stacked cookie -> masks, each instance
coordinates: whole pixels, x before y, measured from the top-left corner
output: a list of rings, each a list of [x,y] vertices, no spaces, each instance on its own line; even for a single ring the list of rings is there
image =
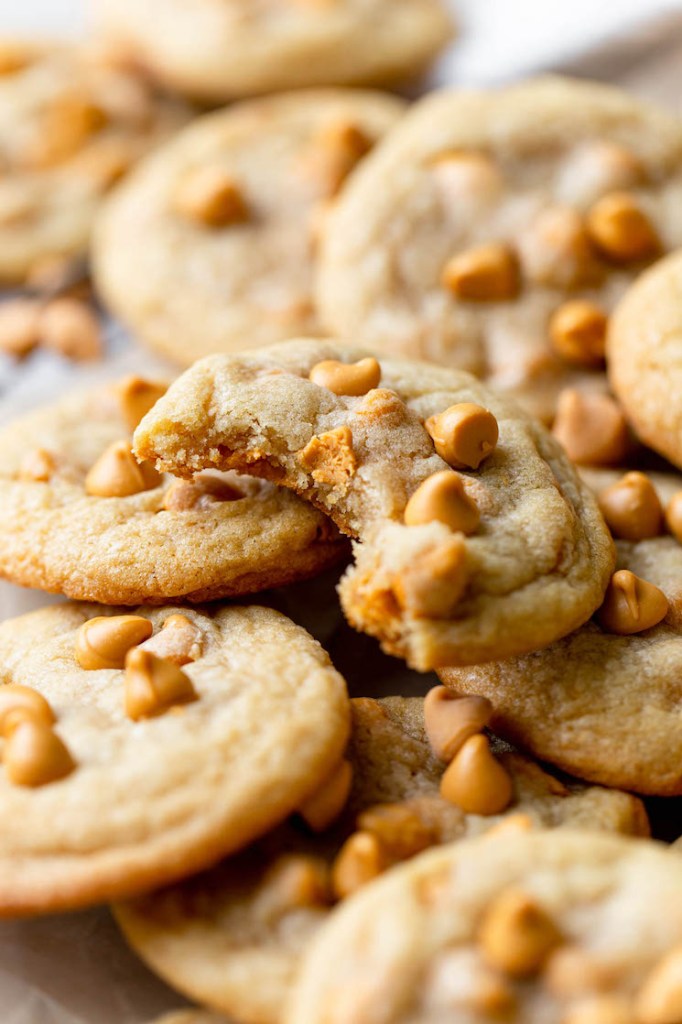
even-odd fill
[[[70,600],[0,624],[0,917],[26,916],[109,902],[127,942],[154,971],[202,1008],[166,1018],[166,1024],[470,1024],[498,1020],[551,1024],[681,1024],[682,1015],[682,859],[652,838],[643,796],[682,797],[680,670],[682,657],[682,403],[676,297],[679,256],[656,259],[682,244],[682,126],[613,89],[550,78],[488,94],[444,92],[413,105],[364,87],[418,71],[446,34],[440,7],[428,0],[388,5],[377,0],[206,3],[202,15],[156,0],[152,4],[99,3],[101,25],[116,48],[116,81],[149,83],[139,72],[194,97],[242,101],[198,118],[136,166],[96,213],[92,262],[99,296],[145,342],[187,369],[174,383],[136,374],[59,400],[6,426],[0,434],[0,576]],[[351,624],[343,642],[355,657],[352,694],[319,640],[278,608],[296,605],[310,624],[340,573],[331,613]],[[379,693],[359,633],[407,667],[411,695]],[[91,148],[128,138],[111,110],[58,159],[60,183]],[[48,51],[8,72],[20,97],[68,57]],[[25,308],[23,353],[49,333],[54,297]],[[72,306],[60,350],[95,354]],[[78,232],[58,234],[63,257],[84,249],[95,212],[91,203]],[[51,179],[39,179],[51,199],[67,210]],[[35,249],[11,276],[27,279]],[[668,832],[682,832],[672,800]],[[290,585],[318,578],[315,591]],[[254,93],[312,87],[253,99]]]

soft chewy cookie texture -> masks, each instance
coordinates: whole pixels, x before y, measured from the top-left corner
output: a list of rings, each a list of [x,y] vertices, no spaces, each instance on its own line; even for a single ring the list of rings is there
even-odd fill
[[[341,601],[350,623],[379,638],[384,648],[423,670],[437,665],[473,663],[543,646],[584,622],[600,603],[612,568],[612,543],[594,500],[554,440],[520,410],[465,373],[407,360],[364,361],[368,353],[331,341],[297,340],[250,355],[212,357],[197,363],[178,380],[136,430],[136,453],[181,476],[203,469],[237,467],[293,489],[330,515],[342,531],[359,540],[355,548],[356,563],[340,584]],[[477,469],[457,474],[437,453],[424,421],[462,403],[478,408],[484,420],[497,420],[499,443]],[[330,361],[347,378],[369,368],[373,373],[345,396],[310,380],[311,370]],[[426,492],[434,488],[454,491],[441,497],[466,513],[464,531],[439,519]],[[413,525],[404,524],[410,501]]]
[[[607,320],[616,301],[647,263],[682,244],[682,125],[676,120],[618,90],[597,84],[548,77],[492,92],[447,91],[423,98],[359,170],[330,215],[320,251],[317,301],[324,326],[338,336],[346,336],[387,353],[413,356],[469,370],[498,388],[514,394],[530,411],[547,421],[553,417],[559,392],[565,385],[604,391],[603,358]]]
[[[676,253],[656,264],[631,287],[617,308],[611,323],[607,345],[609,380],[638,436],[648,445],[682,468],[682,268],[682,254]]]
[[[585,779],[646,794],[666,796],[682,795],[682,682],[682,544],[674,537],[664,535],[662,526],[659,534],[638,541],[617,539],[618,567],[659,588],[669,601],[664,620],[648,629],[620,636],[594,621],[545,649],[523,657],[465,668],[447,668],[439,673],[444,684],[459,693],[484,695],[494,703],[493,729],[538,757]],[[682,477],[661,473],[652,475],[663,506],[682,489]],[[586,474],[591,486],[601,493],[615,482],[616,473],[592,471]]]
[[[157,96],[143,78],[115,67],[94,51],[63,44],[40,44],[2,38],[0,42],[0,282],[21,282],[47,260],[82,254],[88,246],[93,220],[106,191],[143,155],[185,123],[188,113],[180,103]]]
[[[467,813],[438,794],[445,765],[435,757],[424,734],[423,699],[394,697],[378,701],[363,698],[352,700],[352,733],[346,756],[353,767],[353,784],[345,811],[336,823],[315,836],[301,822],[284,825],[254,846],[212,870],[180,884],[116,907],[116,916],[133,948],[167,981],[192,998],[248,1022],[278,1024],[293,987],[302,956],[332,911],[330,866],[350,857],[351,844],[341,846],[358,829],[376,828],[380,843],[389,843],[398,829],[401,861],[432,845],[471,837],[506,823],[512,828],[521,816],[524,828],[568,826],[647,834],[646,818],[641,803],[629,794],[580,784],[548,774],[539,765],[495,739],[491,746],[513,782],[513,797],[505,813],[486,816]]]
[[[120,610],[98,605],[63,604],[0,624],[0,726],[4,738],[0,774],[0,917],[46,912],[132,895],[205,868],[283,820],[317,787],[341,756],[349,730],[346,686],[319,645],[302,629],[269,608],[236,606],[205,612],[177,608],[141,609],[121,621]],[[49,736],[32,715],[45,713],[45,700],[54,715]],[[35,774],[52,768],[52,780]],[[63,745],[72,763],[64,766]],[[146,629],[130,639],[141,623]]]
[[[94,269],[97,285],[110,306],[142,340],[184,366],[211,352],[238,350],[316,331],[318,324],[312,297],[313,267],[320,231],[329,204],[356,163],[402,115],[404,102],[381,93],[337,89],[291,93],[240,104],[201,118],[151,158],[117,191],[98,222],[94,250]]]
[[[521,1024],[563,1024],[587,1021],[637,1021],[646,1024],[677,1020],[679,1004],[679,962],[682,939],[682,860],[662,846],[628,838],[562,829],[549,832],[508,835],[497,840],[483,837],[425,853],[393,871],[340,908],[319,933],[309,952],[286,1020],[292,1024],[437,1024],[446,1021],[476,1024],[498,1018]]]
[[[120,604],[163,603],[170,599],[201,601],[254,592],[309,576],[344,557],[345,544],[329,521],[304,502],[266,482],[233,474],[223,477],[207,474],[188,484],[139,468],[130,452],[132,426],[166,386],[130,376],[115,385],[65,397],[52,406],[28,414],[0,431],[0,476],[4,493],[0,509],[0,575],[11,581],[80,599]]]
[[[175,4],[168,0],[148,0],[143,5],[131,0],[98,0],[95,9],[104,36],[122,53],[174,88],[204,99],[222,100],[309,86],[386,84],[403,80],[421,71],[450,37],[452,27],[441,0],[352,0],[210,0],[199,8]]]

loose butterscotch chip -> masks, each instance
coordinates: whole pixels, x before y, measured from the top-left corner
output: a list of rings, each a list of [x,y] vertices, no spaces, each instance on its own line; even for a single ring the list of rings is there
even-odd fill
[[[18,474],[20,481],[49,482],[56,469],[57,465],[55,457],[45,449],[40,448],[27,453],[23,458],[20,465]]]
[[[448,618],[455,610],[466,588],[468,580],[466,549],[461,537],[453,536],[450,541],[428,552],[394,578],[392,585],[392,592],[399,607],[408,614],[415,617]]]
[[[358,831],[348,838],[337,855],[332,867],[332,888],[337,899],[344,899],[381,874],[389,865],[389,861],[378,837],[370,832]]]
[[[677,1024],[682,1018],[682,947],[678,946],[672,950],[660,961],[647,978],[636,1000],[635,1008],[637,1024]]]
[[[356,474],[357,462],[353,449],[352,431],[345,425],[320,435],[314,436],[298,454],[298,458],[303,468],[310,472],[316,482],[330,485],[334,487],[343,487]]]
[[[20,722],[28,720],[37,721],[50,727],[55,721],[55,715],[48,701],[37,690],[18,684],[10,684],[0,687],[0,736],[7,738]]]
[[[85,489],[87,494],[100,497],[125,497],[157,487],[161,481],[161,475],[147,463],[138,463],[132,454],[129,442],[121,441],[112,443],[100,457],[85,477]]]
[[[219,167],[205,166],[196,169],[185,177],[174,194],[173,201],[176,211],[188,219],[207,227],[218,228],[246,222],[250,216],[248,206],[241,190],[233,177]]]
[[[355,122],[342,118],[325,125],[315,138],[311,150],[306,159],[306,171],[318,181],[325,195],[330,196],[336,195],[350,173],[361,159],[372,149],[372,141],[368,136]]]
[[[628,472],[617,482],[601,491],[598,496],[599,507],[609,528],[614,536],[620,539],[636,541],[657,536],[662,532],[663,522],[663,510],[655,488],[647,476],[640,472]]]
[[[33,350],[40,340],[40,315],[41,307],[40,303],[34,300],[25,298],[17,298],[3,303],[0,307],[0,352],[20,359],[25,357]]]
[[[630,444],[626,420],[620,408],[612,398],[603,394],[583,393],[576,389],[565,389],[559,396],[556,415],[552,430],[553,434],[562,445],[570,459],[576,464],[601,466],[616,465],[625,460]]]
[[[661,242],[655,227],[633,194],[624,191],[610,193],[598,200],[589,211],[587,217],[587,225],[592,241],[608,258],[620,262],[625,262],[653,258],[661,252]]]
[[[585,997],[569,1007],[562,1019],[562,1024],[638,1024],[638,1020],[635,1016],[629,1000],[621,996],[615,995],[599,995]]]
[[[352,783],[353,771],[350,762],[344,759],[324,781],[321,787],[299,807],[298,812],[310,828],[315,832],[322,832],[332,824],[341,813],[348,799]]]
[[[606,332],[608,323],[607,315],[595,304],[587,300],[575,299],[562,304],[555,312],[550,320],[549,331],[553,347],[564,360],[577,366],[598,367],[604,361]]]
[[[513,298],[518,294],[520,287],[520,276],[517,257],[507,245],[494,243],[476,247],[452,257],[445,266],[442,273],[442,284],[457,297],[466,301],[505,301]]]
[[[198,696],[191,681],[184,671],[171,661],[157,657],[150,652],[135,647],[128,651],[125,661],[125,714],[134,721],[163,714],[173,707],[186,704],[197,700]]]
[[[669,530],[678,541],[682,544],[682,491],[678,491],[672,498],[666,507],[665,516],[666,523]]]
[[[42,344],[68,358],[78,361],[86,361],[100,358],[103,350],[103,339],[100,324],[94,312],[84,303],[74,298],[60,297],[49,302],[41,312],[39,320],[39,330]]]
[[[405,524],[409,526],[423,525],[435,521],[442,522],[455,532],[461,532],[467,535],[474,533],[479,525],[480,513],[474,501],[466,493],[461,476],[453,471],[445,470],[434,474],[423,482],[410,498],[405,508],[404,517]]]
[[[99,616],[84,622],[77,632],[75,648],[75,657],[80,667],[87,670],[114,669],[123,668],[128,651],[152,636],[153,628],[152,623],[144,617],[135,615],[122,615],[118,616]]]
[[[435,686],[427,694],[424,701],[424,722],[426,734],[434,754],[445,762],[450,762],[456,755],[467,739],[480,732],[489,724],[493,710],[491,702],[484,697],[474,696],[457,697],[443,686]]]
[[[479,938],[481,953],[489,965],[513,977],[523,978],[539,972],[549,956],[562,942],[561,934],[551,918],[531,896],[520,890],[510,889],[502,892],[488,909],[481,924]]]
[[[164,621],[161,630],[141,645],[142,649],[150,652],[158,657],[163,658],[180,666],[196,661],[202,655],[203,643],[203,634],[200,628],[183,614],[174,614]]]
[[[326,388],[336,395],[355,396],[361,396],[378,387],[381,377],[381,366],[375,358],[369,357],[356,362],[348,364],[335,360],[325,360],[317,364],[311,369],[309,377],[313,383]]]
[[[388,858],[392,861],[400,861],[415,855],[432,845],[434,838],[433,830],[429,826],[409,804],[400,802],[373,805],[358,814],[357,825],[362,832],[369,832],[377,837]]]
[[[264,877],[258,897],[258,907],[259,915],[267,920],[275,920],[294,909],[326,906],[330,900],[330,888],[329,873],[325,862],[320,858],[298,854],[286,854],[279,857],[271,866]]]
[[[5,742],[3,754],[3,762],[8,780],[17,786],[36,787],[45,785],[63,778],[70,774],[75,768],[75,763],[63,741],[57,736],[52,727],[39,719],[27,718],[17,724]]]
[[[132,432],[144,416],[166,392],[167,387],[163,384],[147,380],[137,375],[128,375],[117,384],[115,389],[120,405],[122,414]]]
[[[454,469],[478,469],[480,465],[494,450],[498,442],[499,430],[497,421],[493,414],[481,406],[471,403],[459,403],[448,408],[443,412],[425,420],[425,428],[433,440],[436,451]]]
[[[466,813],[487,816],[501,813],[511,802],[513,795],[513,787],[511,779],[506,770],[492,753],[488,739],[480,733],[468,738],[463,744],[441,779],[440,792],[442,797],[460,808]]]
[[[669,605],[666,596],[659,588],[637,576],[629,570],[619,570],[613,574],[607,589],[603,604],[596,614],[597,620],[605,631],[621,635],[637,633],[655,626],[665,618]]]

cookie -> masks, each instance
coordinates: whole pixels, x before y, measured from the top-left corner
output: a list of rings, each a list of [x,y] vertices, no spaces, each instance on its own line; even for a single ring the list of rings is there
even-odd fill
[[[572,830],[510,835],[498,841],[485,837],[427,852],[385,876],[335,913],[320,932],[305,959],[302,974],[286,1018],[290,1024],[391,1024],[482,1023],[497,1018],[528,1024],[575,1024],[590,1021],[674,1021],[679,1013],[679,963],[682,947],[682,861],[661,845],[627,838]]]
[[[464,669],[445,669],[439,673],[444,684],[459,693],[485,695],[495,707],[492,723],[494,730],[535,755],[581,778],[642,793],[664,796],[682,795],[682,705],[680,701],[682,672],[682,545],[674,537],[664,535],[662,522],[659,534],[636,541],[617,539],[618,567],[655,586],[667,598],[667,612],[660,622],[647,629],[623,635],[613,632],[611,624],[594,620],[546,649],[521,658]],[[667,496],[682,492],[682,477],[658,475],[657,482],[663,506]],[[590,480],[602,496],[613,483],[613,475],[591,473]]]
[[[639,801],[629,795],[556,778],[500,741],[493,741],[492,747],[513,782],[514,796],[505,813],[486,816],[467,813],[438,795],[445,765],[434,756],[425,735],[422,698],[395,698],[378,701],[362,698],[351,701],[353,727],[347,756],[354,769],[349,803],[339,822],[316,836],[294,822],[274,832],[262,842],[205,874],[116,908],[116,916],[134,950],[167,981],[188,996],[245,1021],[278,1024],[293,987],[300,960],[331,911],[329,869],[335,861],[337,877],[346,850],[346,875],[354,830],[373,822],[379,841],[387,842],[392,821],[403,839],[399,860],[434,844],[467,838],[508,822],[510,827],[523,817],[523,827],[575,826],[647,834],[646,816]]]
[[[208,353],[253,347],[317,330],[317,318],[312,299],[312,277],[317,241],[327,207],[347,175],[377,139],[400,118],[405,104],[380,93],[333,90],[294,93],[246,103],[200,118],[136,171],[109,202],[98,224],[94,248],[95,275],[98,287],[113,310],[146,342],[183,366]]]
[[[611,321],[607,346],[609,380],[638,436],[649,446],[682,468],[682,355],[680,349],[682,322],[679,299],[682,288],[682,254],[676,253],[661,261],[638,279],[619,304]]]
[[[307,86],[393,84],[420,73],[451,36],[451,23],[441,0],[402,0],[398,6],[387,0],[335,0],[311,3],[304,0],[244,5],[240,0],[208,0],[199,11],[163,0],[148,0],[143,6],[132,0],[99,0],[95,6],[101,32],[115,48],[173,88],[205,100],[225,100]]]
[[[491,92],[445,91],[422,99],[362,168],[331,213],[321,247],[317,299],[323,325],[336,335],[349,337],[387,353],[418,357],[472,371],[496,388],[513,393],[536,416],[551,421],[561,389],[568,387],[602,391],[606,386],[602,370],[606,324],[615,302],[645,265],[661,253],[682,245],[682,221],[674,214],[682,198],[682,127],[678,121],[610,87],[558,78],[545,78]]]
[[[6,39],[0,41],[0,282],[20,282],[40,276],[47,263],[76,256],[87,250],[93,221],[105,193],[140,157],[179,128],[189,115],[180,102],[157,96],[144,79],[116,68],[90,49],[62,44],[43,45]]]
[[[250,593],[312,575],[343,558],[346,545],[326,517],[273,484],[237,475],[200,474],[191,484],[161,477],[149,467],[139,467],[130,453],[130,432],[142,413],[165,388],[131,376],[120,383],[64,398],[54,405],[28,414],[0,431],[0,476],[4,493],[0,509],[0,574],[9,581],[80,599],[120,604],[163,603],[170,599],[201,601]]]
[[[223,1016],[200,1010],[190,1010],[192,1009],[173,1012],[157,1019],[153,1024],[231,1024]]]
[[[380,365],[364,351],[331,341],[297,340],[249,355],[208,357],[186,372],[141,423],[134,438],[138,455],[182,476],[207,468],[238,468],[293,489],[329,514],[342,531],[355,538],[355,565],[340,583],[340,598],[351,625],[378,638],[386,651],[402,657],[420,671],[439,665],[475,663],[541,647],[583,623],[601,602],[612,568],[612,544],[594,500],[559,447],[540,425],[466,373],[408,360],[383,359]]]
[[[0,726],[4,739],[0,785],[3,806],[0,828],[0,915],[5,917],[70,908],[130,895],[170,882],[208,866],[267,831],[304,801],[341,757],[348,731],[348,704],[344,682],[320,646],[302,629],[270,608],[234,606],[203,612],[169,606],[155,610],[142,607],[129,616],[107,606],[63,603],[0,624]]]

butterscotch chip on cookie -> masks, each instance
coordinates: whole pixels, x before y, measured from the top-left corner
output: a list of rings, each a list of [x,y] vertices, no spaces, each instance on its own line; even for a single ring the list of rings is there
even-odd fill
[[[317,330],[318,323],[312,295],[312,278],[322,221],[329,205],[353,167],[402,114],[404,102],[378,92],[329,90],[292,93],[238,105],[199,119],[134,173],[110,201],[97,226],[94,257],[96,282],[113,310],[145,341],[183,366],[208,353],[253,347]]]
[[[585,779],[646,794],[682,796],[682,682],[682,544],[667,533],[661,521],[659,534],[635,540],[617,539],[618,566],[604,604],[593,621],[544,650],[520,658],[463,669],[451,668],[440,671],[442,681],[457,693],[484,696],[494,704],[491,728],[536,756]],[[682,477],[654,472],[649,479],[662,505],[682,489]],[[584,474],[599,495],[610,494],[623,478],[616,471],[589,471]],[[631,521],[639,515],[637,506],[629,512]]]
[[[272,484],[235,474],[200,474],[190,482],[160,476],[150,463],[139,464],[131,452],[131,429],[165,389],[165,385],[132,376],[114,386],[64,398],[54,405],[27,415],[0,431],[0,478],[4,494],[0,507],[0,575],[16,583],[85,600],[122,604],[163,603],[171,599],[201,601],[254,592],[310,576],[343,558],[347,546],[324,515]]]
[[[142,422],[135,436],[137,455],[179,475],[231,467],[276,480],[328,513],[341,530],[356,539],[356,563],[340,583],[341,602],[352,625],[379,638],[384,648],[422,670],[438,665],[475,663],[502,657],[505,652],[537,649],[583,623],[601,602],[612,571],[612,544],[594,500],[555,441],[540,425],[466,373],[408,360],[381,359],[379,386],[344,394],[319,383],[319,366],[335,361],[353,380],[368,352],[332,341],[296,340],[251,355],[213,356],[189,369]],[[436,444],[458,469],[437,454]]]
[[[285,819],[324,779],[341,757],[348,733],[348,706],[345,685],[318,643],[286,617],[267,608],[232,606],[207,612],[169,607],[136,609],[157,635],[174,615],[182,613],[202,636],[193,658],[181,667],[150,652],[154,637],[136,645],[133,637],[122,668],[82,668],[76,658],[83,632],[94,617],[109,619],[110,631],[100,627],[90,646],[103,658],[120,653],[119,608],[71,603],[46,608],[0,625],[0,731],[3,737],[0,773],[0,916],[6,917],[64,909],[128,896],[165,884],[211,865]],[[14,739],[30,726],[49,730],[71,755],[70,771],[31,782],[14,778]],[[39,765],[45,747],[35,743],[27,755],[25,742],[19,752],[25,765]],[[47,702],[54,721],[47,723],[35,697]],[[24,690],[36,693],[28,703]]]
[[[155,971],[186,995],[242,1020],[257,1020],[263,1024],[277,1024],[294,985],[300,961],[342,894],[335,886],[340,877],[357,881],[368,863],[361,863],[363,847],[374,848],[384,869],[429,847],[505,827],[510,831],[558,826],[591,827],[627,833],[648,834],[642,804],[630,795],[557,778],[496,739],[491,744],[501,768],[512,780],[513,796],[506,814],[489,816],[467,813],[438,794],[446,764],[434,756],[424,731],[423,699],[394,697],[379,701],[363,698],[352,700],[352,736],[346,755],[353,769],[353,782],[347,804],[338,821],[316,836],[294,819],[244,853],[195,878],[132,902],[117,905],[115,913],[130,944]]]
[[[609,380],[638,436],[648,445],[682,468],[682,355],[680,351],[680,334],[682,330],[679,296],[682,285],[682,256],[674,254],[658,263],[633,284],[616,309],[609,331],[607,347]]]
[[[132,0],[98,0],[95,9],[101,32],[119,51],[172,87],[202,99],[225,100],[307,86],[392,84],[419,73],[445,44],[453,31],[442,0],[403,0],[397,5],[389,0],[268,0],[244,5],[240,0],[208,0],[199,13],[166,0],[148,0],[143,6]]]
[[[436,1024],[444,1020],[477,1024],[500,1018],[515,1024],[583,1024],[587,1021],[674,1021],[679,1012],[679,960],[682,948],[682,861],[662,845],[592,832],[560,830],[511,834],[497,840],[485,836],[424,853],[374,883],[330,917],[307,951],[297,985],[284,1019],[291,1024],[366,1024]]]
[[[105,193],[139,158],[181,126],[189,115],[181,103],[158,96],[140,76],[121,70],[87,48],[54,43],[46,45],[0,39],[0,51],[9,47],[18,59],[0,72],[0,282],[19,282],[35,278],[48,262],[70,258],[87,251],[93,220]]]
[[[546,78],[489,92],[445,91],[422,99],[366,162],[330,213],[320,248],[317,300],[323,326],[336,336],[352,338],[379,351],[422,358],[471,371],[495,387],[513,394],[534,414],[550,422],[561,390],[569,386],[600,393],[606,390],[603,368],[605,335],[615,303],[647,263],[682,244],[682,222],[675,214],[682,195],[682,128],[678,121],[614,88],[557,78]]]

